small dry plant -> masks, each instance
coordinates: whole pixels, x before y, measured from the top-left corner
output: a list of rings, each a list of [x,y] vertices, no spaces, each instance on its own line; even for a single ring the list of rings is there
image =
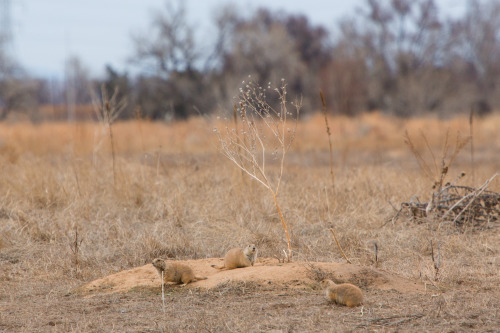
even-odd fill
[[[161,274],[161,291],[162,307],[164,314],[166,310],[165,303],[165,287],[164,276],[164,272],[162,269]]]
[[[434,271],[434,280],[437,281],[439,277],[439,272],[441,265],[441,243],[438,239],[437,244],[437,256],[435,256],[434,251],[434,246],[432,240],[430,240],[431,254],[431,258],[433,263]]]
[[[71,250],[73,253],[73,260],[75,276],[79,276],[79,266],[80,268],[79,254],[82,241],[83,243],[83,239],[79,237],[78,231],[78,227],[76,225],[74,231],[75,234],[73,242],[70,245]]]
[[[348,259],[343,250],[336,236],[333,228],[331,228],[330,231],[331,232],[336,243],[342,255],[347,262],[347,263],[352,264],[352,262]]]
[[[453,163],[461,150],[470,142],[471,137],[462,138],[458,132],[454,149],[450,156],[449,151],[450,147],[449,140],[449,131],[446,132],[440,164],[439,165],[424,133],[420,134],[432,158],[433,167],[430,166],[423,157],[419,150],[415,146],[407,131],[405,134],[405,142],[415,157],[418,163],[420,168],[423,172],[433,183],[432,189],[434,190],[430,203],[432,210],[432,205],[436,198],[440,194],[450,167]],[[459,180],[465,174],[461,174],[455,181]]]
[[[115,155],[115,150],[112,127],[113,122],[117,119],[120,114],[125,108],[127,105],[127,101],[125,97],[118,99],[119,91],[117,86],[110,98],[104,84],[101,87],[101,93],[100,98],[95,91],[91,90],[92,99],[94,110],[101,126],[101,133],[108,132],[110,140],[113,166],[113,177],[115,187],[117,185],[116,176],[117,178]],[[94,162],[96,153],[102,144],[102,135],[101,139],[94,149]]]
[[[287,97],[286,82],[282,78],[280,87],[272,89],[270,82],[266,89],[252,81],[247,83],[243,82],[244,88],[240,88],[239,100],[235,108],[237,112],[234,117],[233,128],[229,121],[224,130],[214,129],[218,137],[220,149],[225,156],[247,175],[267,189],[272,196],[286,236],[288,248],[287,260],[291,261],[292,247],[287,225],[278,201],[279,192],[284,170],[285,157],[295,136],[297,123],[302,102],[297,101],[291,104],[296,112],[289,111]],[[270,159],[278,161],[279,165],[278,173],[271,173],[266,162]],[[279,104],[275,107],[269,104],[267,94],[269,92],[275,94]],[[239,116],[241,125],[237,127],[236,116]],[[294,126],[289,127],[290,120]]]
[[[322,112],[325,120],[326,130],[328,137],[329,141],[330,163],[330,173],[332,181],[332,189],[336,188],[335,187],[335,175],[333,169],[333,150],[332,143],[330,125],[329,127],[327,112],[326,102],[323,91],[320,91],[320,96],[322,104]]]

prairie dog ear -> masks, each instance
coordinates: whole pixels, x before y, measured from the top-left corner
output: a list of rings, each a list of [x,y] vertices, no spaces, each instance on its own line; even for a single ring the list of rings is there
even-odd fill
[[[320,284],[323,287],[335,286],[336,285],[332,280],[328,279],[325,279],[321,281]]]

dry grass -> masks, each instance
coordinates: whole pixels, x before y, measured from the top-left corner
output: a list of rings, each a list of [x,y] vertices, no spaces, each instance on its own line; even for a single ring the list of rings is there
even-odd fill
[[[30,304],[22,300],[35,299],[45,304],[59,304],[54,300],[86,281],[127,268],[147,263],[159,256],[183,259],[217,257],[228,248],[254,242],[259,248],[259,256],[276,257],[287,247],[279,217],[265,189],[252,182],[243,182],[239,171],[217,151],[217,137],[211,132],[219,120],[193,119],[171,125],[141,121],[119,122],[113,125],[117,181],[113,188],[113,167],[108,140],[93,158],[96,123],[0,124],[0,303],[12,310],[11,315],[0,315],[0,330],[23,331],[46,329],[16,304]],[[499,323],[498,308],[500,277],[499,228],[461,233],[448,225],[433,228],[401,219],[393,224],[384,222],[395,214],[392,206],[407,201],[414,195],[425,197],[434,185],[420,171],[402,136],[406,128],[411,134],[423,130],[431,147],[441,148],[446,131],[468,133],[468,118],[441,121],[434,119],[401,120],[370,114],[354,119],[330,117],[335,163],[335,189],[331,188],[328,140],[322,115],[312,117],[299,124],[294,145],[289,153],[281,186],[281,206],[289,225],[296,260],[344,262],[328,229],[333,227],[344,252],[354,264],[371,265],[375,262],[374,241],[378,246],[378,268],[403,276],[435,285],[442,291],[429,308],[421,297],[403,300],[426,317],[402,322],[409,329],[430,329],[427,325],[445,316],[441,329],[464,329],[472,321],[478,330],[487,330]],[[500,168],[500,115],[474,121],[475,180],[481,184]],[[306,330],[327,331],[332,322],[323,316],[324,308],[315,308],[311,294],[304,292],[304,310],[293,310],[310,319],[295,326]],[[379,297],[386,310],[371,309],[385,318],[398,315],[396,305],[398,295],[368,295],[368,299]],[[90,324],[73,315],[65,326],[93,331],[110,324],[105,316]],[[227,330],[208,308],[195,324],[214,330]],[[451,178],[472,167],[467,153],[458,155],[449,172]],[[346,315],[347,323],[340,330],[382,324]],[[431,253],[431,243],[440,245],[440,272],[436,280]],[[215,291],[190,301],[220,306]],[[78,230],[78,271],[75,267],[75,226]],[[413,145],[424,154],[427,145],[416,138]],[[500,182],[495,178],[488,190],[500,192]],[[31,318],[24,327],[11,324],[16,319]],[[259,291],[247,297],[256,303],[265,292]],[[281,316],[274,328],[284,328],[287,322]],[[466,175],[460,184],[475,186]],[[250,327],[242,321],[233,324],[244,330]],[[156,298],[155,309],[162,313],[160,298]],[[479,317],[471,318],[462,315],[465,310]],[[158,322],[171,328],[181,324]],[[267,166],[279,171],[279,162]],[[259,316],[261,325],[273,325]],[[292,304],[297,295],[284,297]],[[174,297],[173,302],[181,302],[183,295]],[[172,304],[167,304],[167,312],[172,311]]]

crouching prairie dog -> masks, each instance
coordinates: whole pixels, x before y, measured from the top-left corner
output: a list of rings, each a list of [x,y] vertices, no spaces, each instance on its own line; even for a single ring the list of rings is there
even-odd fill
[[[224,265],[219,267],[213,265],[211,266],[217,269],[225,269],[229,270],[230,269],[241,268],[251,266],[253,266],[256,260],[257,256],[257,249],[254,244],[250,244],[244,248],[234,248],[228,251],[225,256],[224,261]]]
[[[189,283],[194,282],[201,280],[208,279],[205,277],[198,277],[194,274],[192,269],[188,266],[183,264],[177,263],[168,263],[163,259],[157,258],[153,260],[152,265],[156,268],[161,280],[163,271],[163,283],[165,284],[168,282],[173,282],[177,284],[182,284],[183,286]]]
[[[337,284],[330,280],[323,280],[321,283],[322,287],[326,287],[326,296],[330,302],[334,302],[338,304],[345,305],[349,307],[353,307],[361,305],[363,301],[363,296],[361,290],[357,286],[347,283]]]

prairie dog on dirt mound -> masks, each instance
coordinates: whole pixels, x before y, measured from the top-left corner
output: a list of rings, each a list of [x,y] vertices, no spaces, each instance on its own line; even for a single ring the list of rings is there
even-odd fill
[[[219,269],[225,269],[229,270],[230,269],[241,268],[251,266],[253,266],[256,260],[257,256],[257,250],[255,244],[251,244],[243,248],[234,248],[228,251],[225,256],[224,261],[224,265],[220,267],[215,266],[217,265],[212,265],[212,267]]]
[[[201,280],[208,279],[205,277],[196,277],[190,267],[186,265],[178,263],[168,263],[163,259],[157,258],[153,260],[152,265],[156,268],[161,280],[163,271],[163,283],[165,284],[168,282],[173,282],[177,284],[182,284],[183,286],[189,283],[194,282]]]
[[[361,305],[363,301],[363,296],[361,290],[357,286],[347,283],[340,284],[336,284],[332,281],[327,279],[321,282],[322,287],[326,287],[326,295],[330,302],[334,302],[338,304],[345,305],[349,307],[352,307]]]

